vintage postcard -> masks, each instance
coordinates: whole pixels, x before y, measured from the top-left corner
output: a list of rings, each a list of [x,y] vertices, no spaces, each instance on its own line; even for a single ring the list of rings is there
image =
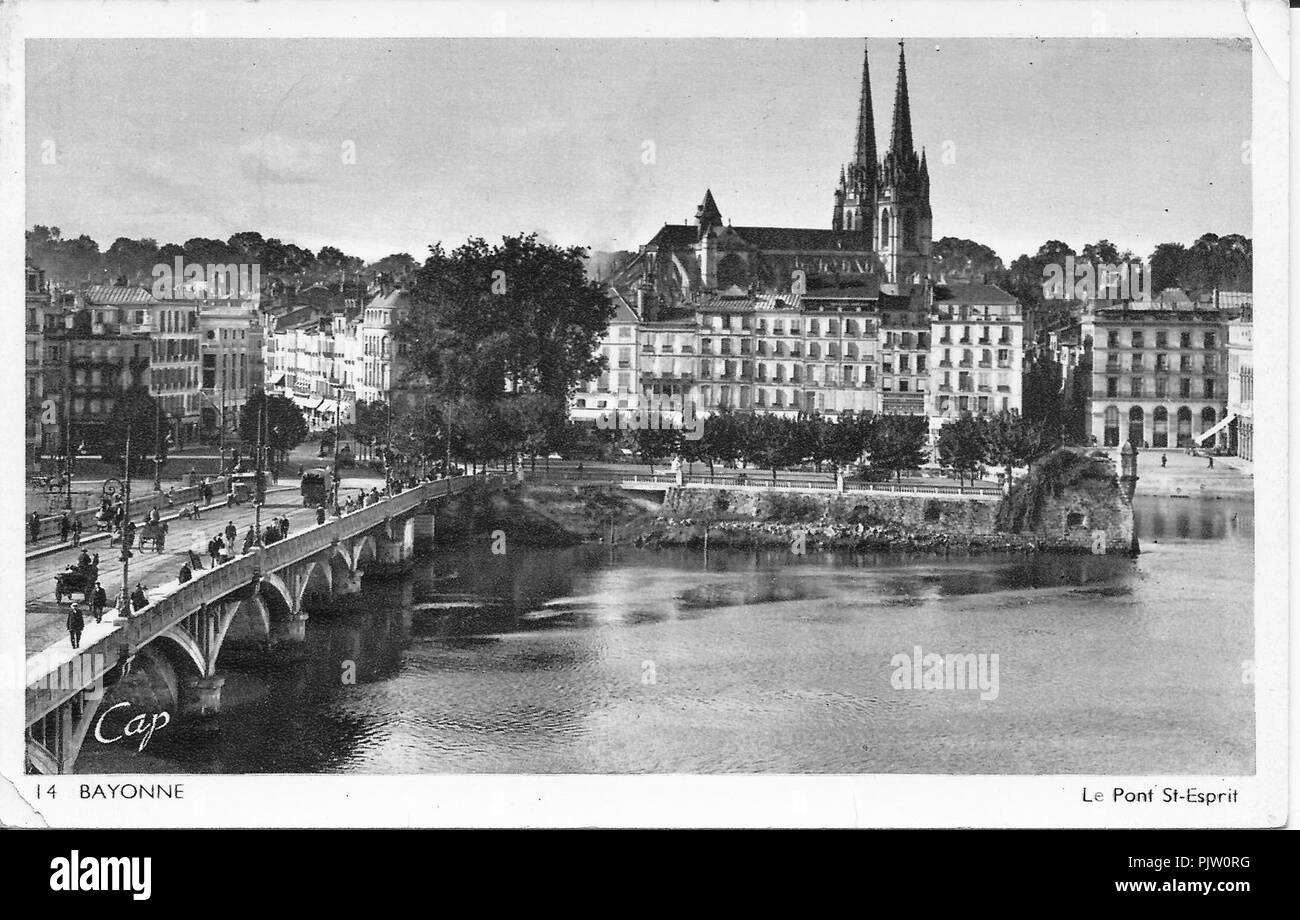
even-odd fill
[[[0,8],[2,49],[5,335],[5,461],[6,583],[25,583],[24,612],[4,618],[0,820],[15,826],[1278,826],[1287,820],[1288,25],[1282,2],[1126,3],[119,3],[79,6],[31,0]]]

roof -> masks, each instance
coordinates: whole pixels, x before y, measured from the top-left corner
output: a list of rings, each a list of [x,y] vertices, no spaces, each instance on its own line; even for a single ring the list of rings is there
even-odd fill
[[[873,253],[868,238],[863,231],[841,231],[825,229],[773,227],[750,227],[734,226],[727,229],[757,249],[772,251],[807,251]],[[699,240],[699,229],[691,224],[665,224],[648,243],[647,247],[676,250],[693,248]]]
[[[734,231],[746,241],[763,250],[837,251],[867,253],[873,252],[867,234],[862,231],[841,231],[824,229],[787,228],[777,227],[732,227]]]
[[[96,285],[88,288],[85,292],[85,303],[97,305],[152,304],[158,302],[147,289],[136,286],[129,286],[123,287],[103,285]]]
[[[978,305],[1001,304],[1018,304],[1017,298],[995,285],[973,282],[968,283],[952,283],[944,285],[936,285],[934,289],[934,299],[936,303],[971,304]]]

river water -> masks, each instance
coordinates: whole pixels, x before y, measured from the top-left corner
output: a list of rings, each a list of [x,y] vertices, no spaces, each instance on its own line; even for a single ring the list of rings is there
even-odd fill
[[[1255,697],[1242,668],[1253,656],[1253,502],[1138,497],[1135,511],[1143,552],[1137,559],[1079,556],[793,555],[783,552],[656,550],[600,546],[552,550],[515,548],[492,556],[489,543],[440,552],[403,585],[369,586],[363,604],[311,617],[299,658],[223,660],[223,712],[206,720],[177,720],[153,736],[144,752],[88,740],[78,772],[561,773],[713,772],[1253,774]],[[985,655],[984,688],[899,689],[919,654]]]

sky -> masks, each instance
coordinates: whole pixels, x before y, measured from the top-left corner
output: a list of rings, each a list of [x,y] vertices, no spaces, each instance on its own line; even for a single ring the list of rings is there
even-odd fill
[[[861,39],[422,39],[340,39],[32,40],[26,46],[27,221],[95,238],[104,250],[119,236],[155,238],[161,243],[253,230],[316,250],[328,244],[371,261],[397,251],[423,258],[430,243],[535,231],[546,241],[633,250],[665,223],[685,223],[710,187],[724,218],[739,226],[828,227],[840,166],[852,155],[863,54]],[[956,235],[989,245],[1007,262],[1053,238],[1078,246],[1104,237],[1146,256],[1158,241],[1191,242],[1205,232],[1251,234],[1250,168],[1242,151],[1250,137],[1251,51],[1248,41],[1208,39],[913,39],[905,42],[914,139],[929,155],[934,238]],[[870,39],[869,50],[878,149],[888,144],[898,59],[897,39]]]

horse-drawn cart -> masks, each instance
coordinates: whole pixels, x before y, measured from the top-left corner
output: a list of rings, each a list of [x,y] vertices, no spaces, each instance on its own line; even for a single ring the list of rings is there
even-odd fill
[[[80,592],[83,596],[83,600],[88,603],[98,576],[98,567],[92,563],[84,566],[69,566],[67,570],[56,574],[55,597],[56,604],[61,602],[64,596],[71,597],[74,592]]]

